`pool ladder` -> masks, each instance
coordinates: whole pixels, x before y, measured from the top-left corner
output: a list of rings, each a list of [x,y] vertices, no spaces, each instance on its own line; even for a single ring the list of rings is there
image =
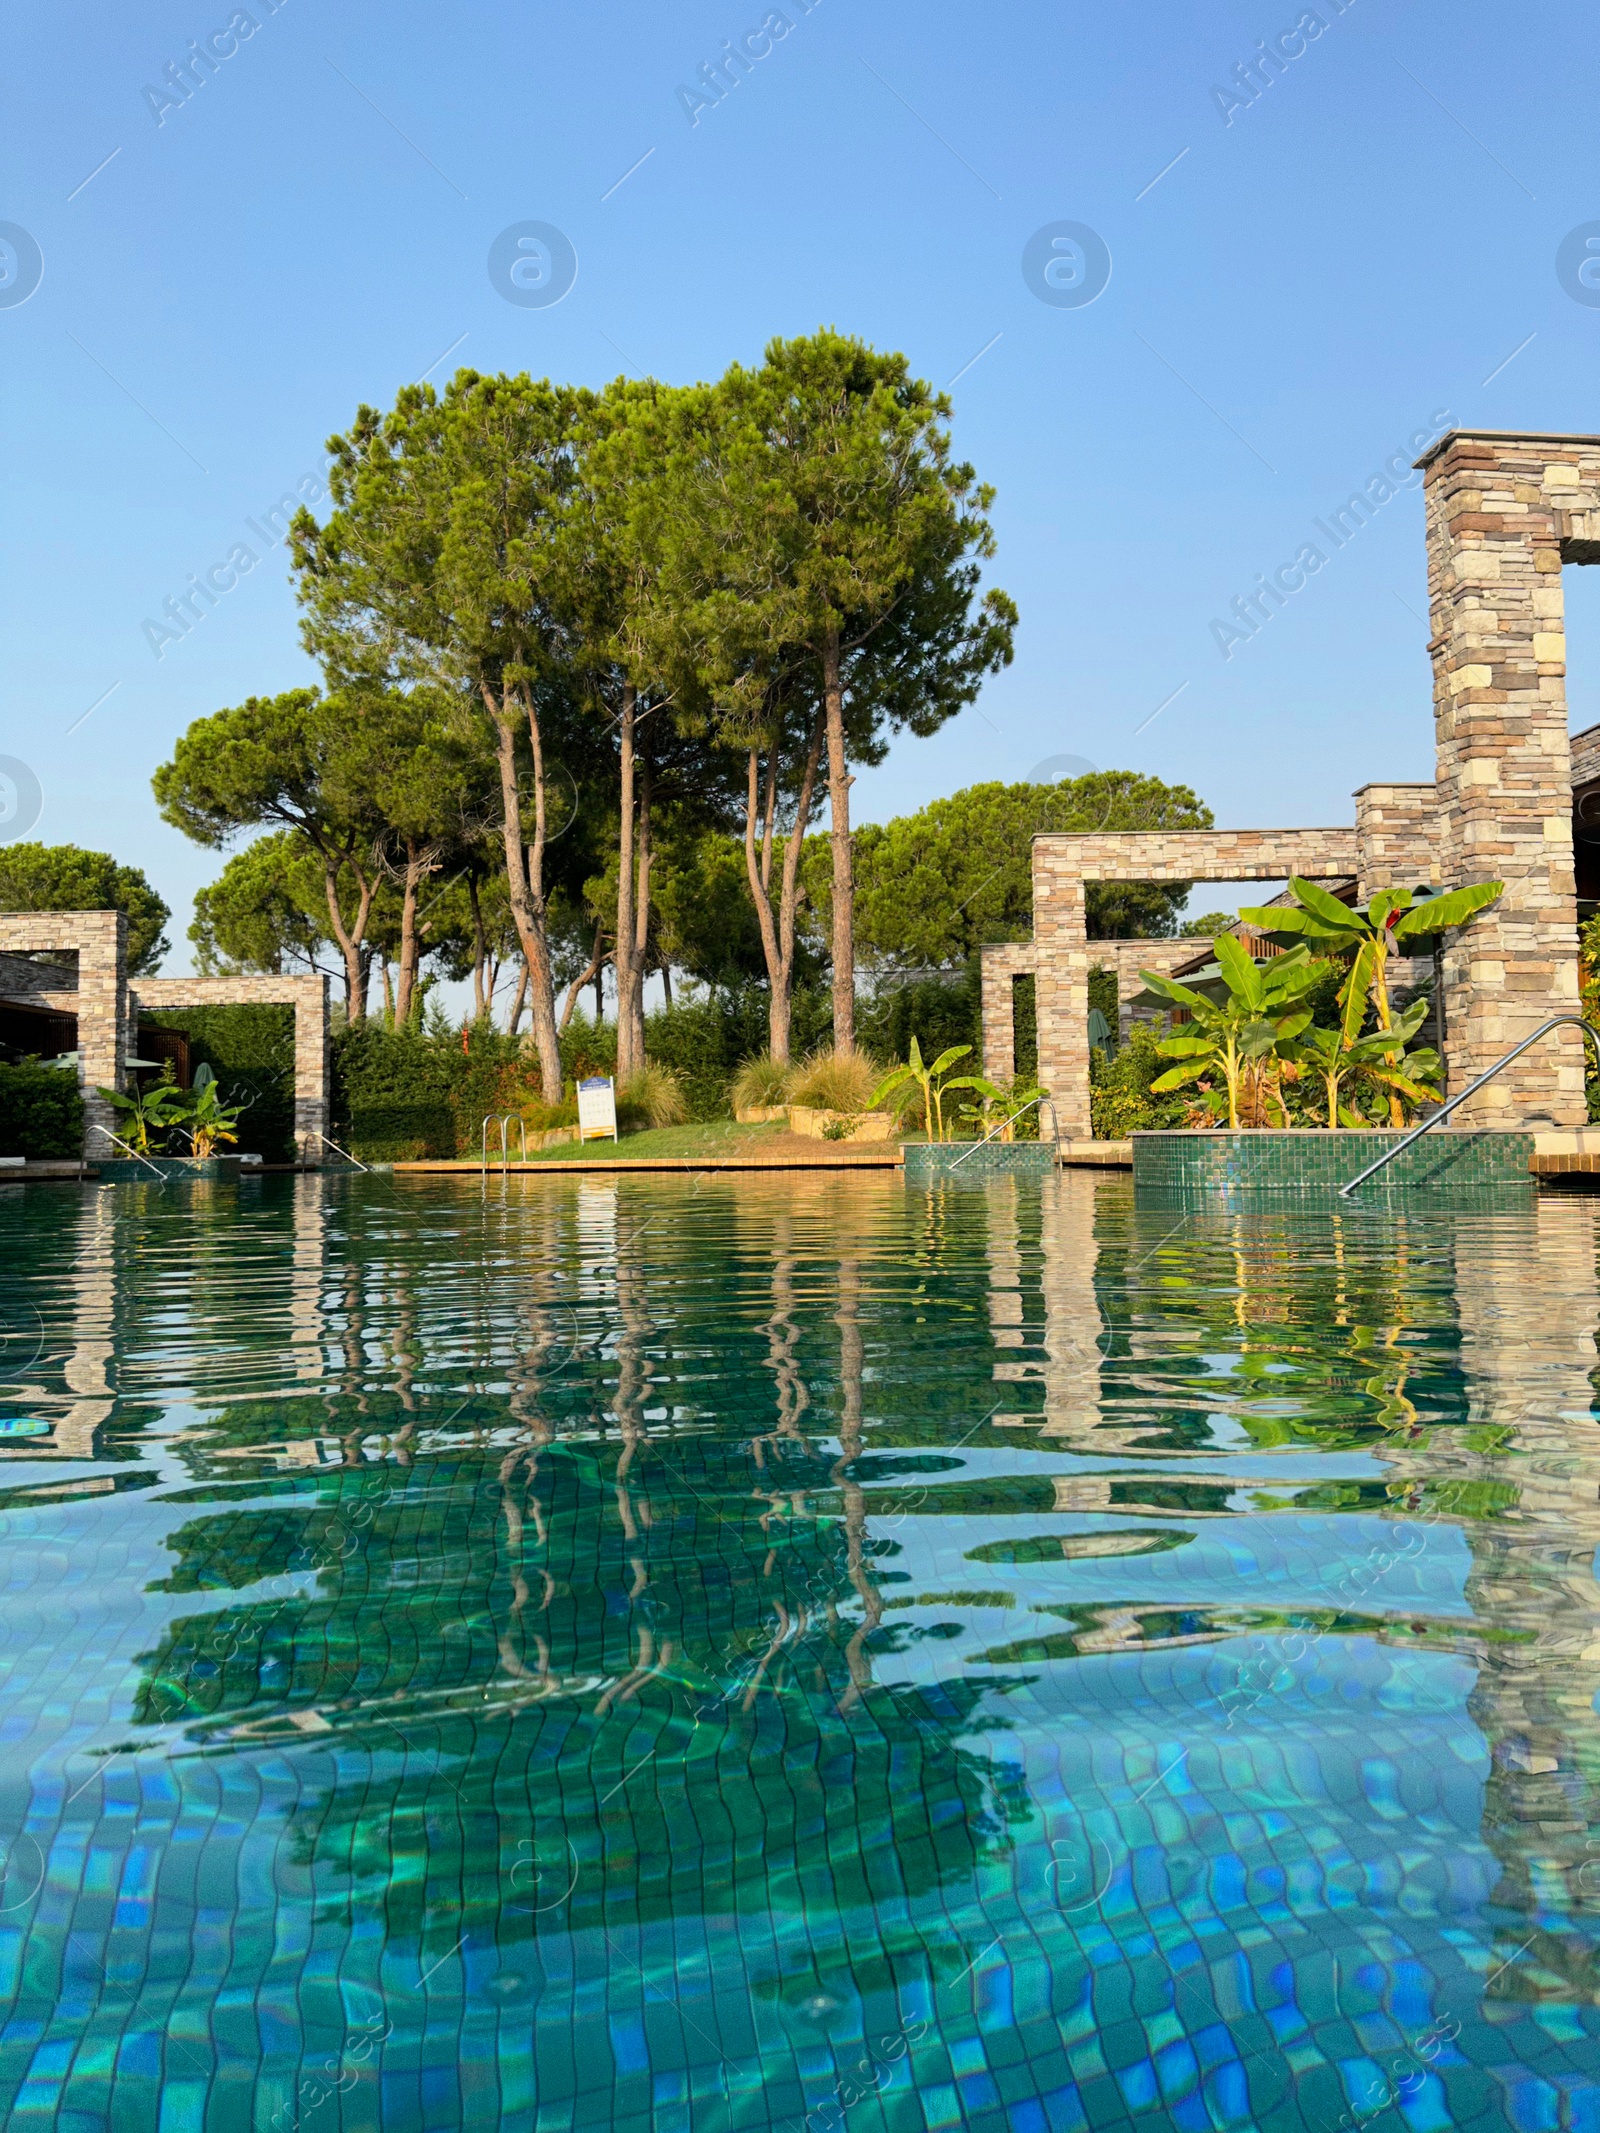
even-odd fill
[[[1467,1101],[1524,1051],[1555,1028],[1570,1025],[1581,1029],[1595,1051],[1596,1063],[1600,1068],[1600,1033],[1580,1015],[1566,1014],[1549,1019],[1505,1054],[1457,1096],[1451,1099],[1348,1183],[1338,1188],[1341,1197],[1349,1198],[1356,1189],[1410,1147],[1426,1133],[1442,1123],[1456,1108]]]
[[[500,1149],[500,1165],[505,1168],[509,1161],[509,1130],[514,1124],[520,1132],[521,1160],[525,1163],[528,1159],[526,1127],[525,1120],[517,1114],[484,1115],[481,1124],[481,1153],[480,1170],[486,1172],[489,1164],[489,1127],[498,1124]]]

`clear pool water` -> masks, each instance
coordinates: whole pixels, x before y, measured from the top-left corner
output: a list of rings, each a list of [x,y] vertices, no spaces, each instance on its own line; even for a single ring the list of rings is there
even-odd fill
[[[137,2129],[903,2129],[1600,2127],[1600,1474],[1596,1202],[1546,1199],[1524,1214],[1178,1216],[1137,1210],[1125,1182],[1081,1177],[912,1192],[892,1177],[266,1180],[236,1187],[0,1188],[0,2111],[8,2128]]]

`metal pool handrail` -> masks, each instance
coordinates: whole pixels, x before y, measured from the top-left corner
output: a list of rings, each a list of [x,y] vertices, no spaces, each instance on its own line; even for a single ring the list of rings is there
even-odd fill
[[[500,1139],[500,1167],[506,1167],[509,1161],[509,1126],[514,1123],[518,1126],[521,1139],[521,1160],[526,1163],[528,1155],[525,1119],[518,1114],[487,1114],[482,1118],[480,1138],[481,1148],[480,1169],[486,1171],[488,1164],[488,1128],[491,1123],[498,1124]]]
[[[1581,1029],[1594,1049],[1597,1064],[1600,1068],[1600,1033],[1581,1016],[1568,1014],[1551,1018],[1511,1049],[1457,1096],[1451,1099],[1348,1183],[1338,1189],[1340,1196],[1348,1198],[1358,1187],[1401,1154],[1484,1086],[1505,1066],[1554,1028],[1570,1024]]]
[[[316,1139],[361,1170],[370,1174],[371,1167],[362,1162],[317,1129],[311,1129]]]
[[[158,1166],[102,1125],[96,1124],[94,1128],[115,1145],[123,1149],[127,1155],[137,1161],[144,1163],[163,1184],[167,1181],[167,1174],[161,1171]]]
[[[1051,1100],[1042,1092],[1022,1106],[1008,1118],[1004,1120],[978,1141],[951,1165],[951,1169],[959,1167],[989,1141],[1036,1105],[1047,1103]]]

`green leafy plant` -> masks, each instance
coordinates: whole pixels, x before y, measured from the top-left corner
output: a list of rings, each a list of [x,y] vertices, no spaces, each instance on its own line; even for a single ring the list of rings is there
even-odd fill
[[[655,1130],[683,1123],[688,1113],[677,1075],[670,1069],[648,1060],[617,1090],[618,1124],[639,1125]]]
[[[1280,943],[1313,942],[1351,960],[1341,1002],[1371,1000],[1379,1030],[1389,1032],[1394,1021],[1388,993],[1387,959],[1404,942],[1420,942],[1465,923],[1503,894],[1503,881],[1479,883],[1417,902],[1409,889],[1384,889],[1375,894],[1365,911],[1345,904],[1319,884],[1294,876],[1288,884],[1297,901],[1294,907],[1245,907],[1239,916]],[[1404,1124],[1401,1091],[1390,1091],[1391,1124]],[[1396,1044],[1381,1054],[1389,1068],[1398,1071],[1403,1045]]]
[[[829,1119],[822,1128],[822,1137],[827,1141],[840,1142],[848,1140],[859,1123],[859,1116],[852,1114],[846,1114]]]
[[[1323,1084],[1327,1126],[1365,1127],[1371,1122],[1358,1110],[1341,1102],[1341,1087],[1347,1082],[1361,1082],[1409,1105],[1436,1099],[1440,1062],[1432,1049],[1406,1050],[1428,1013],[1430,1001],[1420,997],[1387,1027],[1358,1035],[1366,1004],[1363,995],[1351,994],[1339,1027],[1306,1029],[1297,1047],[1298,1063]]]
[[[972,1052],[972,1045],[950,1046],[929,1064],[924,1062],[917,1039],[912,1036],[909,1061],[892,1069],[877,1086],[869,1100],[873,1108],[900,1090],[914,1086],[921,1091],[925,1131],[930,1140],[943,1142],[947,1137],[943,1112],[943,1096],[952,1088],[977,1086],[980,1077],[947,1078],[949,1068]]]
[[[1237,1131],[1245,1113],[1252,1125],[1289,1124],[1279,1081],[1286,1048],[1309,1027],[1313,1016],[1300,999],[1324,975],[1325,963],[1312,959],[1303,944],[1259,968],[1236,937],[1224,933],[1213,944],[1225,994],[1220,1004],[1192,986],[1145,970],[1139,974],[1149,987],[1190,1012],[1194,1032],[1169,1036],[1157,1046],[1162,1055],[1180,1062],[1151,1084],[1152,1093],[1162,1093],[1197,1083],[1206,1107]]]
[[[221,1098],[219,1084],[211,1078],[181,1097],[175,1122],[188,1134],[192,1156],[201,1159],[210,1158],[220,1147],[237,1142],[236,1126],[244,1107],[226,1105]]]
[[[1165,1068],[1158,1050],[1159,1032],[1147,1022],[1135,1022],[1126,1041],[1112,1057],[1091,1053],[1091,1124],[1095,1139],[1120,1140],[1137,1131],[1177,1130],[1193,1123],[1193,1100],[1180,1093],[1151,1094],[1151,1086]]]
[[[147,1156],[165,1149],[170,1131],[183,1120],[188,1097],[170,1079],[170,1070],[160,1081],[147,1088],[135,1087],[126,1093],[103,1087],[96,1092],[111,1105],[118,1118],[121,1139],[138,1155]]]
[[[0,1064],[0,1154],[40,1159],[77,1157],[83,1149],[83,1104],[75,1073],[31,1059],[12,1065]]]
[[[946,1082],[945,1089],[964,1088],[972,1090],[979,1100],[975,1103],[964,1103],[958,1109],[957,1116],[961,1121],[973,1125],[980,1140],[996,1132],[1002,1142],[1011,1143],[1017,1136],[1017,1127],[1022,1122],[1018,1115],[1047,1093],[1035,1083],[1019,1079],[1007,1088],[1000,1087],[981,1075],[975,1074]]]

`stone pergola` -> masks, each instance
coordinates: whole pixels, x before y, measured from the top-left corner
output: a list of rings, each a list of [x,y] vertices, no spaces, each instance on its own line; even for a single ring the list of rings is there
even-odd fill
[[[125,916],[114,912],[0,913],[0,998],[31,1006],[46,1006],[77,1018],[80,1087],[86,1104],[86,1154],[105,1153],[115,1117],[96,1092],[99,1087],[124,1088],[141,1011],[160,1012],[226,1005],[291,1005],[295,1013],[295,1135],[298,1160],[307,1165],[320,1165],[328,1116],[328,997],[325,977],[261,976],[164,978],[128,977]],[[76,956],[76,982],[49,986],[46,967],[19,959],[39,954]]]
[[[1578,959],[1573,827],[1576,783],[1600,848],[1600,747],[1593,732],[1568,740],[1561,566],[1600,561],[1600,437],[1452,430],[1423,456],[1437,775],[1433,784],[1367,784],[1357,792],[1353,827],[1137,834],[1045,834],[1033,840],[1033,941],[983,951],[985,1059],[992,1077],[1011,1065],[1011,984],[1024,971],[1035,975],[1041,1082],[1052,1091],[1062,1136],[1088,1136],[1088,971],[1099,966],[1169,969],[1174,942],[1090,943],[1083,922],[1088,882],[1355,879],[1361,902],[1385,885],[1447,889],[1496,878],[1507,885],[1500,901],[1442,944],[1443,1016],[1449,1085],[1458,1091],[1548,1018],[1578,1007]],[[1583,1041],[1567,1027],[1530,1050],[1456,1116],[1479,1126],[1573,1127],[1585,1122]]]

